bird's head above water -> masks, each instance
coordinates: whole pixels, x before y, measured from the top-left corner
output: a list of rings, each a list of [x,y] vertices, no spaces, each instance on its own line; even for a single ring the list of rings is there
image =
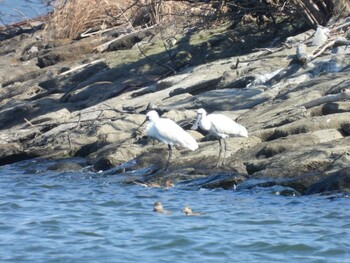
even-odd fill
[[[187,214],[191,214],[192,213],[192,209],[190,207],[186,206],[185,208],[181,210],[181,211],[187,215]]]
[[[197,117],[195,122],[191,128],[193,130],[197,130],[198,128],[198,126],[202,118],[206,116],[206,111],[202,108],[201,108],[197,110]]]
[[[154,207],[153,211],[156,212],[162,211],[163,210],[163,206],[162,206],[161,202],[158,201],[154,203]]]

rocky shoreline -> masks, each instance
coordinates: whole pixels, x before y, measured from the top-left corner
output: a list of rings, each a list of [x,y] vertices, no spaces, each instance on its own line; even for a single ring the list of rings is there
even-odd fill
[[[96,48],[114,39],[115,35],[89,37],[73,41],[65,39],[53,42],[45,39],[45,31],[40,26],[33,32],[16,35],[0,41],[0,124],[0,166],[36,157],[60,159],[83,156],[94,171],[107,175],[123,176],[126,184],[137,181],[162,183],[169,179],[176,184],[212,188],[221,187],[225,189],[278,185],[285,187],[287,194],[298,195],[350,191],[350,103],[349,99],[350,47],[349,17],[328,26],[330,33],[328,41],[319,47],[311,45],[315,30],[280,39],[265,39],[258,48],[243,49],[251,39],[239,34],[232,41],[232,33],[225,29],[212,28],[199,31],[188,30],[184,35],[176,35],[175,42],[164,51],[164,45],[174,34],[169,27],[167,35],[160,38],[157,29],[144,32],[138,39],[127,37],[100,53]],[[199,143],[199,149],[194,152],[180,149],[176,151],[168,171],[163,170],[167,156],[167,148],[165,144],[147,138],[144,133],[132,136],[150,108],[155,109],[164,117],[172,119],[188,131],[195,120],[197,108],[204,108],[208,112],[221,112],[248,128],[249,138],[228,138],[229,156],[225,167],[213,168],[218,152],[218,142],[203,131],[189,131]],[[296,50],[300,43],[305,43],[305,51],[308,55],[306,63],[298,60]],[[57,169],[76,169],[82,166],[62,165]]]

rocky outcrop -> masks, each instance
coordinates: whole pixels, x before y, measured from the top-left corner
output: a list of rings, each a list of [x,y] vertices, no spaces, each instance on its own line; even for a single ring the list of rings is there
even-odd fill
[[[299,64],[294,60],[297,44],[289,44],[266,48],[239,56],[234,53],[222,52],[221,57],[205,63],[198,52],[210,37],[189,48],[187,39],[168,51],[159,51],[164,39],[154,38],[152,55],[148,58],[143,57],[138,48],[129,46],[127,50],[91,54],[93,47],[101,44],[102,39],[87,39],[58,43],[51,45],[42,40],[42,31],[37,31],[34,36],[22,35],[1,42],[2,54],[0,66],[0,124],[0,165],[35,157],[54,158],[84,157],[95,171],[101,171],[104,175],[125,174],[125,183],[132,183],[136,180],[161,183],[169,178],[180,187],[198,187],[236,189],[279,185],[287,188],[286,193],[299,194],[310,194],[328,191],[349,191],[350,141],[350,109],[348,101],[334,101],[309,106],[309,103],[329,95],[338,94],[349,88],[350,47],[330,45],[322,54],[315,56],[305,65]],[[193,152],[181,149],[175,150],[168,171],[164,171],[167,155],[167,146],[135,132],[145,118],[145,114],[150,107],[156,109],[164,117],[171,118],[186,130],[190,130],[198,108],[204,108],[209,112],[221,112],[248,128],[249,138],[228,138],[228,159],[226,167],[214,168],[219,150],[219,143],[203,131],[188,131],[199,141],[199,149]],[[183,49],[192,54],[182,68],[176,68],[176,74],[168,71],[172,66],[168,52],[179,53]],[[146,38],[138,44],[142,49],[150,48]],[[217,56],[216,49],[203,56],[208,58]],[[316,47],[307,46],[307,52],[315,54]],[[151,60],[170,66],[164,67],[154,64]],[[228,44],[223,36],[222,45]],[[301,35],[294,38],[304,39]]]

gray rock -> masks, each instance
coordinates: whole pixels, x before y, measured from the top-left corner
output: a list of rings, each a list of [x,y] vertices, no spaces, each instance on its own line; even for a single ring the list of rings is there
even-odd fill
[[[327,192],[344,192],[349,193],[350,191],[350,168],[348,167],[331,174],[325,179],[319,181],[314,184],[313,184],[307,189],[306,194],[313,194]]]
[[[132,183],[137,175],[141,181],[162,182],[166,176],[183,188],[220,187],[226,189],[260,186],[269,187],[274,186],[281,195],[311,194],[327,191],[347,191],[350,144],[350,109],[348,101],[338,101],[310,107],[304,106],[309,102],[327,95],[336,94],[349,87],[348,77],[350,72],[347,50],[334,50],[314,59],[303,67],[292,62],[295,49],[272,48],[238,56],[228,57],[202,64],[205,55],[194,52],[202,49],[209,40],[204,40],[190,51],[185,40],[176,43],[176,51],[181,64],[176,75],[165,77],[169,72],[139,55],[138,48],[100,54],[90,53],[98,44],[90,39],[83,39],[72,42],[63,40],[53,44],[41,42],[37,31],[33,38],[16,36],[1,43],[0,72],[0,134],[1,144],[0,165],[38,156],[55,158],[82,156],[92,164],[95,171],[104,170],[103,175],[124,174],[127,183]],[[167,145],[147,138],[144,127],[136,131],[145,118],[149,105],[156,109],[162,116],[173,120],[190,133],[199,143],[199,148],[195,152],[175,148],[168,172],[163,170],[167,157]],[[189,131],[199,108],[204,108],[209,112],[223,113],[246,127],[249,132],[249,138],[228,138],[227,166],[215,168],[219,150],[219,142],[202,131]],[[169,65],[169,55],[156,46],[152,58]],[[102,58],[106,61],[74,70],[77,66]],[[308,36],[310,31],[289,40],[293,45]],[[207,49],[208,57],[224,57]],[[222,41],[214,42],[215,49],[221,47]],[[33,57],[37,57],[40,67],[36,66]],[[67,74],[61,74],[68,68],[73,71]],[[151,49],[155,42],[146,47]],[[127,42],[125,47],[131,48]]]
[[[38,57],[37,65],[41,68],[43,68],[54,65],[65,60],[65,58],[59,54],[50,53],[48,54],[42,55]]]

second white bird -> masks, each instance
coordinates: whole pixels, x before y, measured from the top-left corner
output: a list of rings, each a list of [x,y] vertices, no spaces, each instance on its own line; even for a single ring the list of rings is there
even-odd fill
[[[208,131],[219,140],[220,148],[217,166],[220,166],[220,160],[222,149],[222,140],[224,145],[224,159],[222,163],[223,167],[226,163],[226,152],[227,148],[225,139],[229,137],[248,137],[248,132],[246,128],[224,115],[220,114],[211,114],[207,115],[206,111],[202,108],[197,111],[197,118],[192,128],[194,130],[198,129],[198,125],[204,130]]]

